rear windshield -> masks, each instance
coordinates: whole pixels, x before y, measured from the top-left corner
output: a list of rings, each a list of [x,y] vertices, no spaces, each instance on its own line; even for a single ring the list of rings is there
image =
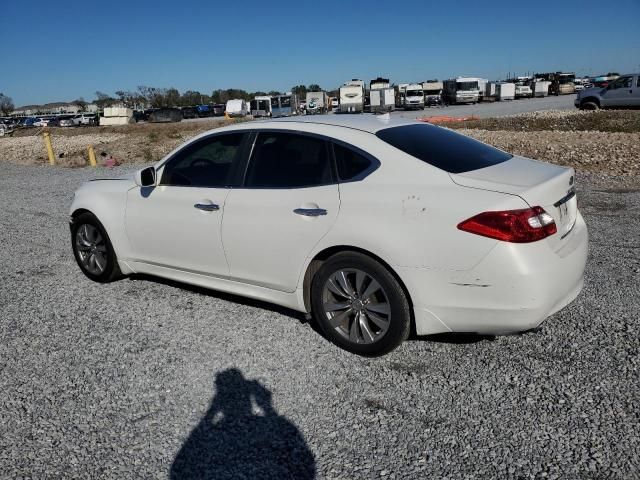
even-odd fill
[[[450,173],[461,173],[487,167],[501,163],[510,159],[512,155],[450,130],[429,125],[414,124],[383,129],[376,133],[380,139],[404,152],[417,158],[431,165]]]

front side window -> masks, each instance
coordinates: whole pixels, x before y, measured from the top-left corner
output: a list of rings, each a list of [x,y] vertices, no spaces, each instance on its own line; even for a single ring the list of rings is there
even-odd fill
[[[428,125],[414,124],[383,129],[375,133],[380,139],[404,152],[426,163],[450,173],[461,173],[495,165],[511,159],[512,155],[473,139],[444,128]]]
[[[365,156],[351,149],[338,144],[333,145],[337,169],[338,177],[341,181],[348,181],[360,179],[365,172],[369,171],[372,166],[372,162]]]
[[[632,84],[632,77],[621,77],[613,82],[611,85],[611,89],[628,88],[630,88]]]
[[[233,182],[234,165],[239,161],[240,149],[244,133],[235,133],[224,135],[218,135],[201,140],[187,146],[179,152],[165,165],[160,185],[203,187],[221,187],[232,186]]]
[[[276,132],[263,132],[258,135],[255,143],[252,156],[247,170],[245,186],[256,188],[298,188],[324,185],[332,183],[332,174],[325,142],[321,139],[304,135]]]

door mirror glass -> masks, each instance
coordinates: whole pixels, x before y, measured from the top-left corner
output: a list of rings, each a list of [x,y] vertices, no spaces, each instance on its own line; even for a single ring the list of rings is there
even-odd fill
[[[154,167],[148,167],[144,169],[137,171],[135,175],[135,181],[137,185],[143,187],[154,186],[156,182],[156,173]]]

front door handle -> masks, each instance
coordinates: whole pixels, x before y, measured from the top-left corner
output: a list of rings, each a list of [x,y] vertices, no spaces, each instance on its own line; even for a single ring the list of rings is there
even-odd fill
[[[219,206],[213,203],[209,204],[196,203],[194,206],[196,208],[205,211],[215,211],[219,210]]]
[[[294,213],[303,216],[307,216],[311,217],[327,215],[327,210],[320,208],[297,208],[293,210]]]

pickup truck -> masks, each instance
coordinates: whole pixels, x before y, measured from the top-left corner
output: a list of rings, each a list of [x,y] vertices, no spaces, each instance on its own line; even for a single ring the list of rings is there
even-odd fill
[[[578,93],[573,105],[582,110],[596,110],[602,108],[640,108],[640,74],[629,74],[621,76],[604,87],[586,88]]]

